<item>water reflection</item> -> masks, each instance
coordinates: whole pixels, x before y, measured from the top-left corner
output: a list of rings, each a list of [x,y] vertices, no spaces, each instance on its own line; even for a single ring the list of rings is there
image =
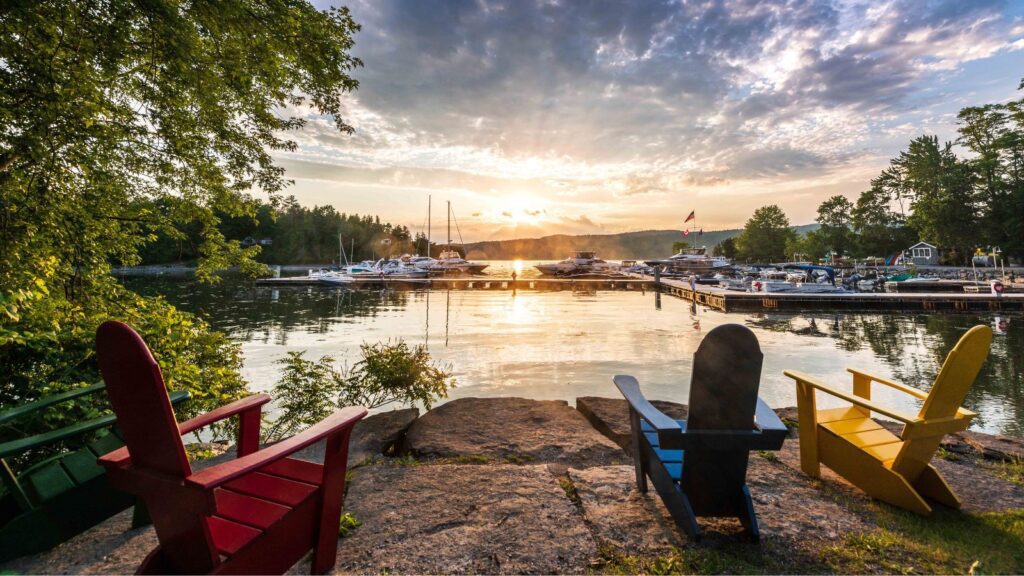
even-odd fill
[[[761,393],[773,406],[794,405],[793,383],[782,375],[782,369],[797,368],[840,386],[851,382],[845,367],[854,366],[927,390],[947,353],[966,330],[979,322],[1001,327],[990,356],[965,403],[980,414],[975,428],[1017,435],[1024,435],[1024,318],[1017,316],[929,314],[722,314],[656,292],[579,290],[545,293],[533,291],[359,291],[314,287],[269,290],[238,281],[201,289],[178,280],[140,279],[130,282],[139,291],[164,294],[173,304],[200,314],[244,346],[245,376],[256,390],[270,388],[278,373],[274,361],[290,350],[308,350],[311,358],[327,354],[352,362],[362,342],[399,338],[428,345],[436,358],[453,366],[460,384],[451,397],[508,395],[569,400],[586,395],[616,396],[610,377],[621,372],[636,375],[650,397],[686,401],[692,354],[706,331],[730,321],[747,324],[758,335],[765,357]],[[914,412],[919,405],[912,399],[880,386],[874,398]]]

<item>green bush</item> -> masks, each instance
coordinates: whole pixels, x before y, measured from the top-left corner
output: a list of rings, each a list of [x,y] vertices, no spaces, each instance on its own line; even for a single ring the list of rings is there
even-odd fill
[[[324,356],[316,361],[304,359],[304,352],[291,352],[278,362],[283,366],[282,376],[271,391],[281,412],[266,430],[265,439],[272,441],[292,435],[325,418],[338,407],[360,405],[372,409],[396,402],[411,406],[420,403],[428,410],[436,400],[445,397],[456,384],[448,366],[440,366],[433,362],[427,349],[422,345],[410,348],[404,340],[393,342],[361,345],[361,359],[350,368],[336,366],[334,357]]]
[[[66,298],[63,290],[52,288],[52,267],[44,260],[23,288],[0,293],[0,363],[4,368],[0,375],[0,407],[7,408],[98,382],[100,377],[95,356],[95,331],[100,324],[109,319],[121,320],[133,326],[146,341],[161,367],[168,389],[189,391],[192,399],[179,408],[179,418],[185,419],[246,395],[249,391],[239,372],[242,363],[239,347],[194,315],[177,310],[161,298],[141,296],[123,287],[112,277],[96,279],[103,286],[89,298],[75,301]],[[0,442],[66,426],[101,414],[109,409],[105,395],[98,394],[66,402],[0,427]],[[58,445],[19,460],[25,464],[62,447]],[[66,445],[70,448],[89,439],[84,438]]]

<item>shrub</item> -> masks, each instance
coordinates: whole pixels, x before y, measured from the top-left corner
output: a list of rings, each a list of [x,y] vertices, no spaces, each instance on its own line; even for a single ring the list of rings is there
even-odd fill
[[[425,346],[419,345],[411,348],[403,339],[392,343],[361,344],[361,359],[349,369],[337,366],[333,357],[325,355],[316,361],[306,359],[303,352],[291,352],[278,362],[283,366],[282,376],[273,389],[272,393],[281,412],[266,430],[265,438],[271,442],[292,435],[325,418],[339,406],[361,405],[371,409],[397,402],[411,406],[421,404],[428,410],[436,400],[447,396],[448,392],[456,383],[448,367],[433,363]]]

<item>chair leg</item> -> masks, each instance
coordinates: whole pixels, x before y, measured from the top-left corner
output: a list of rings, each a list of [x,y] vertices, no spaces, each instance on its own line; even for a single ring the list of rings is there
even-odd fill
[[[951,508],[958,509],[961,507],[961,502],[955,493],[938,471],[932,465],[928,465],[922,472],[918,479],[914,482],[913,486],[920,494]]]
[[[131,526],[132,529],[134,529],[146,526],[152,523],[148,510],[145,505],[145,504],[141,499],[137,499],[133,509],[133,516]]]
[[[311,570],[312,574],[323,574],[333,569],[336,559],[339,534],[339,525],[345,490],[345,474],[346,476],[350,428],[327,438],[324,468],[324,476],[321,487],[321,499],[322,507],[312,561]]]
[[[755,543],[760,542],[760,536],[758,524],[748,486],[745,483],[742,488],[742,493],[740,497],[741,502],[738,508],[740,510],[739,519],[751,541]]]
[[[647,493],[648,490],[647,479],[648,466],[641,448],[641,438],[642,432],[638,413],[631,407],[629,407],[630,415],[632,454],[634,461],[635,473],[637,486],[640,493]]]
[[[820,465],[818,443],[818,427],[816,419],[816,405],[814,388],[802,382],[796,382],[797,394],[801,469],[809,476],[813,478],[820,478]]]

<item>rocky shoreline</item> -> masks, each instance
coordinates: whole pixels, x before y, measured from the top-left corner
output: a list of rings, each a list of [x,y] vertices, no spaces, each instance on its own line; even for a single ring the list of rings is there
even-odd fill
[[[919,519],[868,499],[863,493],[827,471],[819,482],[799,472],[799,443],[794,433],[780,452],[752,453],[747,477],[764,538],[759,547],[738,539],[739,523],[730,519],[701,520],[707,536],[700,544],[691,543],[674,525],[655,493],[637,493],[628,448],[628,413],[623,399],[587,397],[577,399],[575,408],[565,402],[504,398],[465,398],[448,402],[420,416],[414,408],[372,415],[356,427],[350,449],[350,481],[345,509],[362,524],[339,543],[337,573],[725,573],[946,572],[1024,572],[1024,488],[1011,473],[1024,459],[1024,440],[970,432],[948,436],[936,465],[965,502],[962,511],[941,510],[928,519]],[[129,530],[130,512],[123,513],[49,552],[0,565],[0,573],[131,573],[157,541],[151,527]],[[657,406],[674,417],[685,417],[686,406],[665,402]],[[988,538],[976,550],[954,539],[972,537]],[[313,446],[300,456],[311,460],[322,459],[322,447]],[[777,410],[787,424],[795,424],[795,409]],[[309,570],[305,559],[292,569],[297,574]],[[1017,541],[1018,550],[1003,550]]]

